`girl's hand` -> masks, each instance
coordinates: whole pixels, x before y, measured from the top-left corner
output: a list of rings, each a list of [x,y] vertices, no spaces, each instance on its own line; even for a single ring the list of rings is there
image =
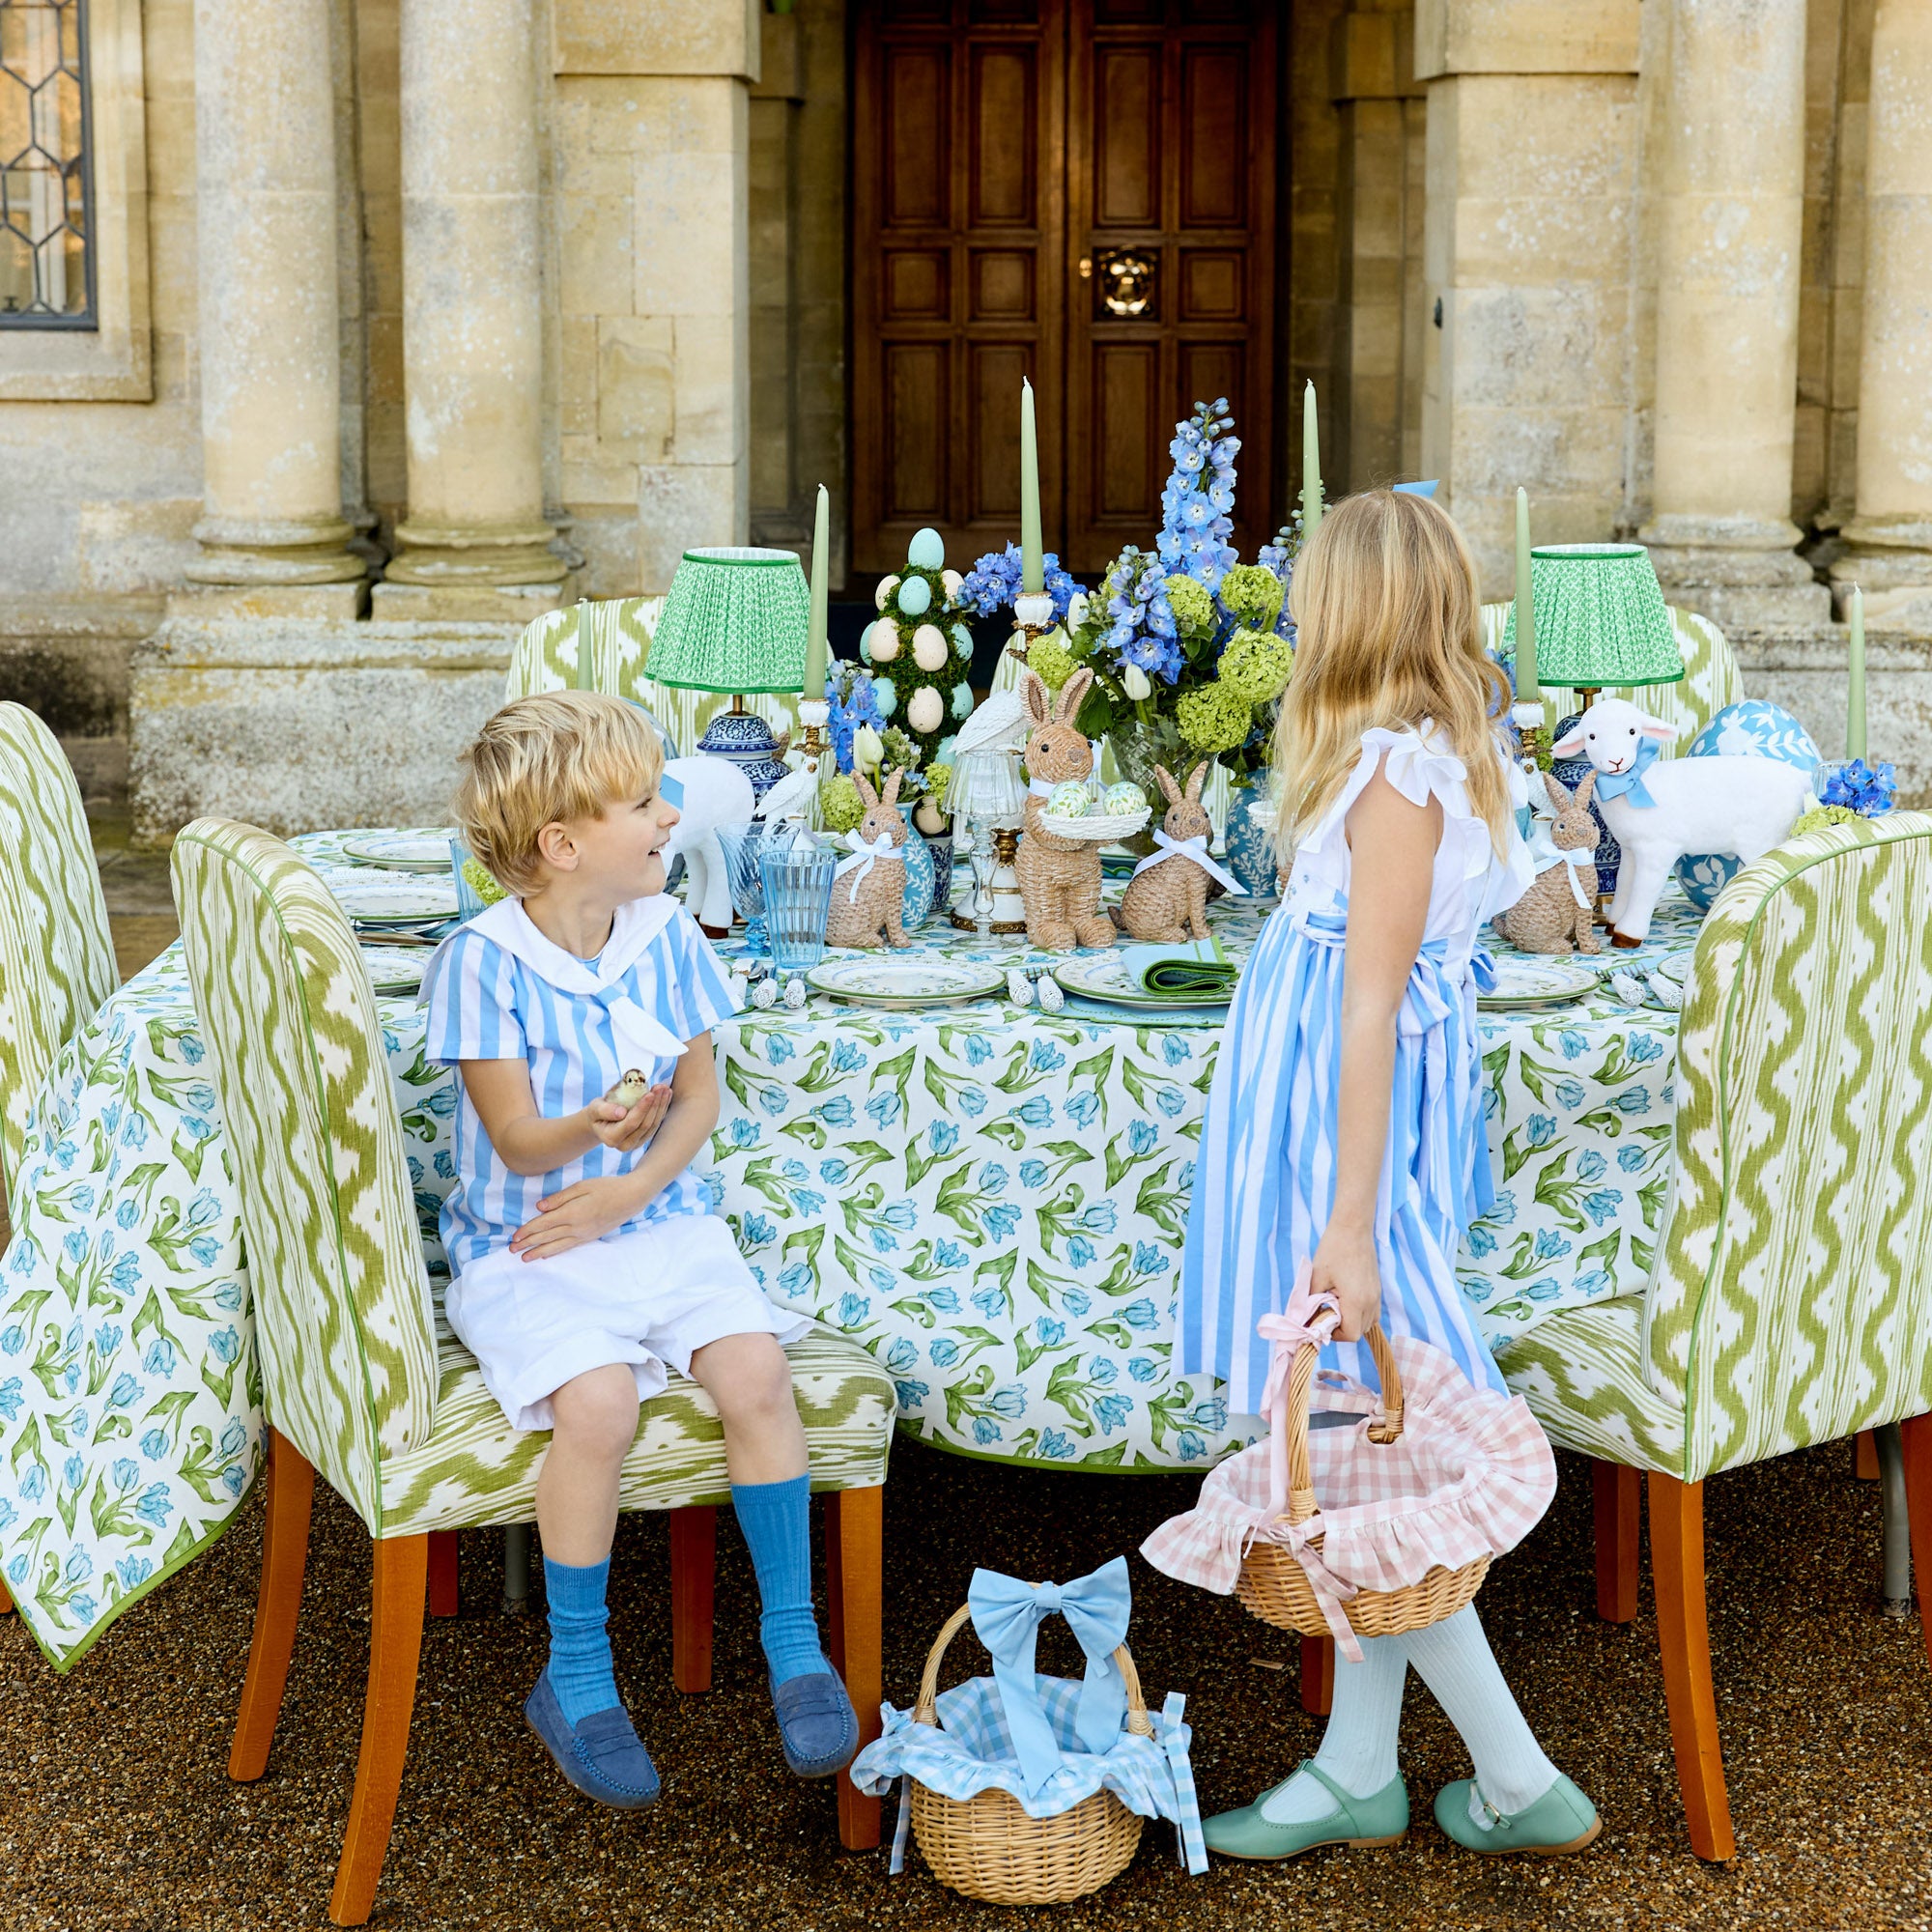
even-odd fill
[[[646,1145],[655,1134],[670,1105],[671,1090],[668,1084],[661,1084],[651,1089],[628,1111],[618,1103],[603,1098],[593,1101],[585,1111],[590,1130],[601,1143],[618,1151],[631,1152]]]
[[[538,1214],[516,1232],[509,1246],[526,1262],[555,1255],[598,1238],[623,1224],[640,1208],[637,1187],[628,1176],[584,1179],[538,1202]]]
[[[1382,1293],[1373,1234],[1340,1229],[1332,1225],[1319,1245],[1311,1264],[1311,1289],[1315,1294],[1332,1293],[1341,1307],[1337,1335],[1342,1341],[1358,1341],[1378,1317]]]

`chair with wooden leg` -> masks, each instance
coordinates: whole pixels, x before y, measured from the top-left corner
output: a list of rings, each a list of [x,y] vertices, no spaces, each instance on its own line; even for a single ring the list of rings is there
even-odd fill
[[[1919,1566],[1921,1615],[1932,1615],[1932,815],[1901,812],[1800,836],[1743,872],[1722,895],[1701,930],[1680,1018],[1674,1167],[1665,1219],[1645,1294],[1560,1313],[1514,1342],[1501,1358],[1506,1376],[1557,1443],[1595,1459],[1599,1608],[1613,1621],[1635,1615],[1639,1483],[1646,1487],[1666,1702],[1693,1849],[1705,1859],[1729,1859],[1734,1849],[1718,1733],[1704,1594],[1703,1491],[1708,1477],[1791,1451],[1899,1423],[1913,1553]]]
[[[191,984],[236,1165],[269,1429],[263,1565],[253,1638],[229,1771],[242,1781],[264,1775],[293,1653],[315,1479],[319,1471],[370,1529],[374,1562],[369,1671],[355,1784],[329,1912],[337,1924],[362,1924],[371,1910],[402,1781],[426,1607],[454,1610],[454,1531],[530,1521],[548,1435],[511,1431],[462,1345],[439,1333],[374,995],[352,930],[319,879],[285,844],[251,827],[203,819],[179,835],[172,863]],[[880,1690],[881,1503],[895,1403],[891,1378],[857,1345],[819,1330],[787,1350],[816,1491],[826,1495],[834,1645],[867,1738],[876,1733]],[[666,1392],[641,1406],[638,1436],[622,1470],[621,1508],[671,1511],[675,1679],[687,1690],[708,1688],[713,1518],[730,1494],[716,1409],[698,1385],[674,1376]],[[839,1828],[848,1847],[876,1844],[879,1811],[839,1778]]]

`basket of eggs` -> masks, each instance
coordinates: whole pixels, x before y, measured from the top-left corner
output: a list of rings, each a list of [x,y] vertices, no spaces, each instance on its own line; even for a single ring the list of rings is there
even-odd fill
[[[1101,788],[1089,781],[1069,781],[1055,786],[1043,804],[1038,822],[1041,829],[1054,836],[1085,842],[1109,843],[1126,839],[1143,831],[1151,815],[1150,804],[1139,786],[1124,781]]]

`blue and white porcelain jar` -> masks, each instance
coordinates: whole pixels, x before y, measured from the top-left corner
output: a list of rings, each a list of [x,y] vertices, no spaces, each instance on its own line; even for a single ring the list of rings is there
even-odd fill
[[[905,887],[902,913],[902,925],[909,934],[920,928],[930,915],[934,901],[936,867],[933,849],[914,822],[915,805],[908,803],[897,807],[905,825],[907,837],[904,848]]]
[[[1273,824],[1264,788],[1255,782],[1232,785],[1224,840],[1225,865],[1253,896],[1271,896],[1277,892],[1276,861],[1273,840]]]

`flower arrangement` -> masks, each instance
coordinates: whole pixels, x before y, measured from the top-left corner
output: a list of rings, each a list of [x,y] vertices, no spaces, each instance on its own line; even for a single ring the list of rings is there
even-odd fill
[[[1895,767],[1888,761],[1870,765],[1861,758],[1831,765],[1821,794],[1821,805],[1802,815],[1793,828],[1794,835],[1816,830],[1830,824],[1848,822],[1859,817],[1875,817],[1892,810],[1896,797]]]
[[[992,616],[1001,609],[1009,607],[1020,590],[1022,559],[1019,544],[1009,543],[1004,552],[984,554],[959,582],[953,601],[954,609],[983,617]],[[1071,625],[1077,627],[1085,609],[1075,610],[1075,598],[1085,599],[1080,584],[1061,567],[1057,554],[1048,553],[1043,555],[1043,588],[1054,600],[1055,622],[1067,625],[1072,611]]]
[[[868,667],[874,723],[888,738],[887,764],[908,773],[901,797],[921,797],[928,790],[923,777],[944,737],[972,711],[974,699],[965,674],[972,655],[972,636],[964,620],[947,616],[964,582],[957,572],[945,568],[943,544],[936,531],[922,529],[912,539],[904,571],[881,581],[874,597],[880,614],[861,639],[861,656]],[[850,760],[840,755],[840,770],[850,772]]]

